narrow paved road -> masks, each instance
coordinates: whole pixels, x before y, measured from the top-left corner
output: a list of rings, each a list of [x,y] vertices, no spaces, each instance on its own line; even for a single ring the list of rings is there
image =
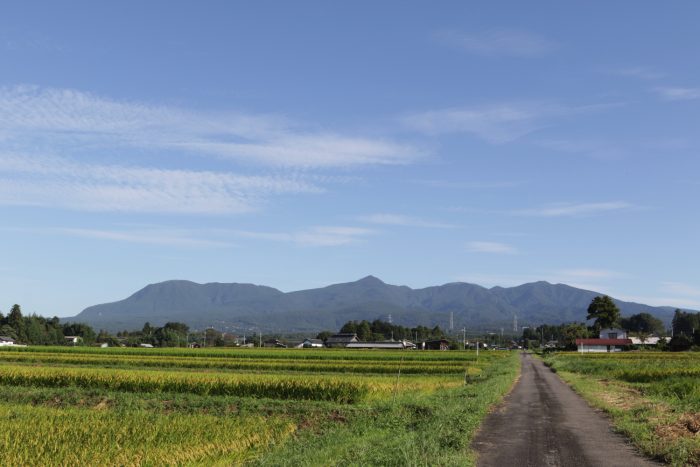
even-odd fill
[[[536,467],[545,466],[620,466],[629,467],[658,465],[642,457],[619,435],[615,434],[606,418],[589,407],[586,402],[540,361],[526,354],[522,354],[522,375],[512,392],[505,399],[503,405],[487,417],[472,445],[479,453],[478,466],[483,467],[530,466]]]

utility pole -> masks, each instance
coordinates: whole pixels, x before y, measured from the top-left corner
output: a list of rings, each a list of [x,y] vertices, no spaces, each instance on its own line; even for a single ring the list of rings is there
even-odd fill
[[[449,329],[451,331],[453,331],[454,327],[454,322],[453,317],[454,319],[453,312],[450,312],[450,316]]]
[[[463,327],[463,350],[466,350],[466,329],[467,328]]]
[[[262,348],[262,334],[260,330],[259,333],[259,347]]]
[[[518,329],[518,327],[517,314],[514,313],[513,318],[513,330],[517,335]]]

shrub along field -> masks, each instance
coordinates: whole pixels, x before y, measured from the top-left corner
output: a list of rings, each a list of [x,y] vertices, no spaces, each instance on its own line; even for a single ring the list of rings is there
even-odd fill
[[[592,404],[608,412],[617,428],[626,435],[647,454],[674,465],[700,465],[700,353],[625,352],[609,354],[593,354],[559,353],[545,357],[545,362]]]
[[[311,464],[334,465],[470,465],[474,461],[468,444],[486,413],[513,385],[520,363],[515,352],[483,352],[477,361],[474,352],[333,350],[329,349],[161,349],[37,347],[15,348],[0,349],[0,419],[7,421],[0,435],[0,465],[38,465],[95,464],[118,465],[202,464],[289,465]]]

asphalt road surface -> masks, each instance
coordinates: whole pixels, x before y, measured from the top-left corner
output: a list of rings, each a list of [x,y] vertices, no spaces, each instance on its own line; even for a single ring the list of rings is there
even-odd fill
[[[659,465],[640,456],[623,437],[613,432],[609,421],[600,413],[593,409],[555,374],[540,361],[527,354],[522,354],[522,371],[519,381],[500,407],[487,416],[473,443],[478,453],[478,467],[531,466],[535,467],[548,466],[619,466],[630,467]]]

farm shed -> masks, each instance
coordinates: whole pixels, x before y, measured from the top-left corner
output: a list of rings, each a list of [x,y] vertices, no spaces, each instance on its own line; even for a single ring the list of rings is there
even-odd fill
[[[606,329],[602,329],[599,334],[599,339],[626,339],[628,338],[626,330],[618,328],[610,328]]]
[[[64,338],[64,342],[68,345],[74,346],[80,344],[82,340],[82,338],[78,336],[65,336]]]
[[[325,343],[327,347],[346,347],[350,343],[359,342],[357,334],[353,333],[338,333],[340,334],[335,334],[328,337]]]
[[[357,342],[349,343],[345,348],[352,349],[396,349],[400,350],[416,348],[414,344],[408,341],[403,340],[401,341],[394,341],[372,342]]]
[[[320,348],[324,347],[324,343],[323,340],[319,339],[306,339],[302,342],[301,347],[304,348]]]
[[[624,347],[632,345],[632,339],[607,339],[609,338],[601,339],[589,338],[587,339],[576,339],[577,348],[579,353],[599,352],[618,352],[624,350]]]
[[[269,339],[264,342],[263,345],[265,347],[286,348],[287,346],[283,343],[277,339]]]
[[[445,339],[439,339],[437,340],[432,340],[424,341],[420,347],[424,350],[449,350],[449,342]]]
[[[0,336],[0,346],[11,346],[15,345],[15,340],[9,337],[5,336]]]

